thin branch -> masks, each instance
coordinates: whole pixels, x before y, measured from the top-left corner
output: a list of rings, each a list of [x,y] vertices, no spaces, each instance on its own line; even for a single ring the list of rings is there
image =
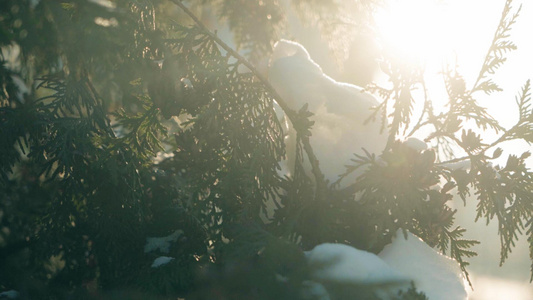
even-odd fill
[[[455,163],[463,161],[470,159],[470,156],[463,156],[458,158],[452,159],[442,162],[441,162],[436,165],[440,165],[443,166],[448,164]]]
[[[424,91],[424,106],[419,119],[415,126],[412,129],[407,136],[411,136],[422,127],[429,123],[428,121],[424,122],[424,116],[425,116],[427,112],[429,117],[429,111],[431,102],[428,98],[427,88],[426,87],[425,80],[422,79],[421,84]]]

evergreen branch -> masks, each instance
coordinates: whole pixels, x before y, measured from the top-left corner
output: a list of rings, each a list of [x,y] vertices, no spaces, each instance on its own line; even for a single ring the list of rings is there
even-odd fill
[[[519,112],[519,119],[517,123],[509,130],[505,133],[512,139],[523,139],[530,144],[533,143],[533,112],[531,104],[531,85],[530,80],[527,80],[522,89],[520,94],[516,97],[516,102],[518,106]]]
[[[472,283],[469,277],[469,274],[466,268],[469,264],[464,258],[470,258],[478,255],[477,253],[468,249],[475,245],[480,243],[479,241],[473,240],[462,239],[464,232],[467,230],[458,226],[454,229],[450,231],[445,228],[444,231],[445,235],[442,237],[446,240],[445,244],[448,244],[449,240],[450,256],[456,260],[460,265],[460,267],[464,274],[470,286],[472,286]],[[440,248],[444,250],[444,246]]]
[[[526,233],[528,236],[527,240],[529,243],[529,257],[531,262],[530,271],[531,275],[530,276],[530,283],[533,282],[533,217],[528,221],[529,222],[525,225],[528,226],[528,230]]]
[[[273,95],[277,102],[287,114],[291,117],[294,113],[280,96],[270,84],[268,80],[245,58],[232,48],[219,38],[216,34],[211,32],[203,23],[203,22],[196,17],[180,0],[169,0],[182,9],[203,31],[226,51],[229,53],[250,70],[267,88],[269,92]]]
[[[531,136],[531,131],[533,128],[531,117],[533,113],[531,110],[531,89],[530,80],[527,80],[519,95],[515,99],[518,106],[519,112],[519,119],[515,125],[510,129],[505,131],[498,139],[484,147],[483,152],[489,149],[494,147],[503,142],[515,139],[524,139],[528,142],[531,143],[533,140],[530,136]]]
[[[169,0],[185,12],[203,31],[226,51],[234,57],[251,71],[254,75],[262,83],[291,121],[294,124],[297,119],[295,112],[291,109],[289,107],[283,99],[276,91],[265,77],[245,58],[219,38],[216,34],[212,33],[203,23],[203,22],[196,17],[180,0]],[[316,157],[310,144],[308,136],[301,134],[303,146],[308,156],[317,185],[317,196],[322,198],[325,194],[325,184],[322,183],[324,177],[319,167],[318,160]]]
[[[520,117],[520,121],[526,121],[530,117],[532,113],[531,108],[531,84],[530,80],[527,80],[524,86],[521,91],[521,95],[516,98],[516,102],[519,108]]]
[[[480,84],[480,81],[485,78],[487,73],[491,74],[503,64],[506,59],[502,57],[503,54],[517,48],[512,42],[503,40],[509,36],[508,32],[509,32],[516,21],[521,10],[521,5],[508,22],[507,19],[511,9],[512,0],[507,0],[504,7],[498,26],[496,30],[490,47],[485,57],[483,65],[470,93],[479,90],[484,90],[484,88],[489,88],[489,90],[498,90],[497,86],[496,86],[488,80]]]

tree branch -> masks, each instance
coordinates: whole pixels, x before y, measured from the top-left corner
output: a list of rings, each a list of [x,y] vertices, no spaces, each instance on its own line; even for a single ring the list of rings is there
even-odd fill
[[[231,55],[237,59],[237,61],[247,67],[253,74],[264,86],[269,94],[273,96],[274,100],[282,109],[292,123],[297,119],[295,111],[290,108],[265,77],[245,58],[219,38],[216,34],[212,32],[183,4],[181,0],[169,0],[186,13],[197,25],[201,29],[226,51]],[[325,190],[324,177],[319,167],[319,162],[314,153],[309,141],[309,138],[303,134],[301,134],[301,139],[309,159],[316,182],[317,188],[317,196],[322,199],[325,195]]]

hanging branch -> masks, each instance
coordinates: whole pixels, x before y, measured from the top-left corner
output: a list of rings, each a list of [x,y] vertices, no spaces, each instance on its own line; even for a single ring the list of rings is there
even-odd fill
[[[496,31],[495,31],[491,46],[488,51],[479,74],[471,90],[470,94],[478,90],[484,90],[485,92],[500,91],[501,89],[493,82],[490,79],[486,81],[480,82],[486,77],[487,73],[491,74],[504,63],[506,59],[501,54],[517,49],[516,45],[510,41],[504,39],[508,37],[508,33],[515,23],[521,11],[522,5],[521,5],[508,21],[509,14],[511,10],[512,0],[507,0],[504,6],[499,24]]]
[[[212,32],[179,0],[169,0],[186,13],[197,25],[203,31],[226,51],[231,55],[237,59],[237,61],[247,67],[253,74],[264,86],[269,94],[273,96],[276,102],[282,109],[293,125],[297,119],[297,115],[294,110],[291,109],[263,75],[245,58],[219,38],[216,34]],[[319,167],[319,163],[310,144],[309,137],[301,133],[301,139],[310,162],[312,168],[312,172],[316,180],[317,186],[317,196],[322,199],[325,195],[325,185],[323,182],[323,175]]]

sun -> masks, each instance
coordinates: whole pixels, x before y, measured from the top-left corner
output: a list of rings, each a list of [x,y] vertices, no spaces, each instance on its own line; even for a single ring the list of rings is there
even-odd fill
[[[497,1],[473,0],[468,1],[458,0],[385,0],[383,5],[374,12],[377,38],[384,52],[395,58],[404,60],[405,62],[432,66],[439,69],[446,65],[458,63],[467,69],[479,68],[483,56],[486,52],[492,38],[493,30],[497,27],[501,6]]]
[[[441,1],[431,0],[390,0],[380,9],[375,12],[375,20],[379,39],[384,51],[411,63],[427,63],[431,61],[445,59],[452,53],[455,45],[454,36],[457,24],[450,16],[450,6]]]
[[[385,59],[393,62],[423,68],[424,77],[434,108],[442,108],[447,103],[442,74],[443,70],[456,70],[466,79],[467,87],[475,81],[493,37],[493,33],[497,26],[501,14],[499,1],[472,0],[467,1],[459,0],[384,0],[383,5],[374,12],[375,36]],[[378,82],[388,82],[384,76],[378,75]]]

